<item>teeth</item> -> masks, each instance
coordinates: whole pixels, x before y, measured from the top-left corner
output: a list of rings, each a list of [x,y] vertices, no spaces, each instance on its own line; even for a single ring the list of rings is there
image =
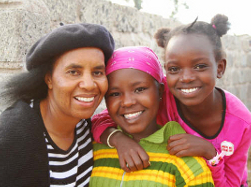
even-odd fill
[[[141,113],[142,115],[142,111],[138,112],[129,114],[126,114],[123,116],[127,119],[132,119],[139,116]]]
[[[77,100],[85,102],[92,102],[94,99],[94,97],[89,98],[79,97],[75,97]]]
[[[195,91],[199,88],[191,88],[189,89],[181,89],[182,92],[186,93],[190,93]]]

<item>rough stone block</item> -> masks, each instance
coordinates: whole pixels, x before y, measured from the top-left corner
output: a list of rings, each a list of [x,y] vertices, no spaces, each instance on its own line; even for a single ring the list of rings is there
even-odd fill
[[[72,1],[68,0],[43,0],[49,11],[50,20],[52,21],[51,23],[51,27],[54,27],[52,28],[59,26],[59,23],[62,22],[66,24],[67,23],[72,23],[79,22],[79,10],[83,5],[77,0]]]
[[[233,51],[226,50],[226,54],[227,66],[226,65],[227,68],[232,67],[233,67],[234,61],[234,56]]]
[[[240,37],[240,39],[242,43],[242,49],[246,52],[250,52],[251,50],[251,36],[247,35],[244,35]]]
[[[251,67],[251,52],[250,52],[248,53],[247,54],[247,67]]]
[[[38,6],[28,6],[26,2],[25,4],[20,3],[19,5],[14,8],[9,8],[4,11],[0,10],[0,40],[1,44],[0,53],[0,62],[22,62],[27,51],[30,46],[47,31],[49,30],[48,24],[50,21],[44,11],[43,14],[38,14],[35,8],[34,8],[34,12],[30,12],[32,8]],[[35,1],[29,1],[31,3]]]
[[[81,5],[81,7],[79,11],[79,18],[81,22],[85,22],[99,24],[104,25],[108,30],[112,32],[114,28],[116,31],[116,27],[114,27],[116,17],[116,13],[115,12],[122,6],[116,4],[112,5],[111,2],[106,1],[102,1],[94,0],[93,1],[89,0],[79,0]]]
[[[240,92],[239,97],[244,104],[247,105],[248,93],[248,89],[247,84],[242,84],[244,85],[240,85],[239,89],[240,87]]]

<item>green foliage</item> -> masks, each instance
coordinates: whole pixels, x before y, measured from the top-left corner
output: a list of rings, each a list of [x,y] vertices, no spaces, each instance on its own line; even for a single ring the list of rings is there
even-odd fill
[[[142,9],[142,5],[141,7],[142,3],[142,0],[134,0],[135,8],[139,9],[138,10]]]
[[[183,6],[185,9],[189,9],[189,7],[185,2],[181,3],[183,2],[178,2],[181,0],[173,0],[174,5],[174,9],[171,13],[170,18],[175,18],[175,17],[177,14],[179,10],[179,8]]]

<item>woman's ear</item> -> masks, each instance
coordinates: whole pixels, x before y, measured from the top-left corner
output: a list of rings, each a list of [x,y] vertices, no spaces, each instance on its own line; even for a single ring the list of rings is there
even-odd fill
[[[217,62],[217,78],[222,78],[223,75],[225,71],[226,67],[226,59],[224,58],[220,60]]]
[[[45,80],[44,78],[46,85],[47,83],[48,89],[52,89],[52,76],[50,72],[47,72],[45,76]]]

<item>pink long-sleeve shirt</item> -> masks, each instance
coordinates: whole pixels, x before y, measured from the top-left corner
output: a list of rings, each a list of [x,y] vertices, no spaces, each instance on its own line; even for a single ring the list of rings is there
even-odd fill
[[[212,174],[216,187],[238,187],[242,185],[246,187],[247,175],[247,168],[248,150],[250,146],[251,140],[251,113],[246,107],[237,97],[230,93],[226,91],[222,91],[224,108],[223,118],[224,120],[218,133],[213,137],[208,138],[203,136],[193,128],[179,112],[177,108],[175,100],[172,94],[166,89],[166,96],[161,104],[157,118],[157,124],[164,125],[168,121],[176,121],[180,123],[184,130],[188,133],[205,139],[212,143],[219,152],[221,152],[221,142],[226,141],[231,142],[234,146],[234,153],[230,156],[225,156],[220,162],[217,166],[209,166],[212,172]],[[100,142],[100,136],[107,127],[112,127],[116,126],[112,120],[109,116],[107,109],[101,113],[94,116],[92,120],[93,124],[92,129],[94,139],[98,142]]]

